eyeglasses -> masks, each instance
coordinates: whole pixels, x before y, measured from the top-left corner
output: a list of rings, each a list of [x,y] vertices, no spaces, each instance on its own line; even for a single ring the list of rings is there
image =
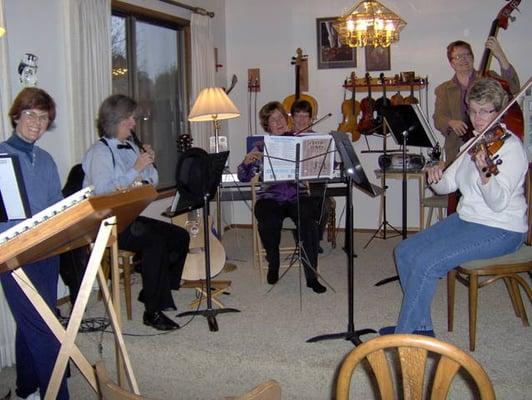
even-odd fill
[[[477,117],[475,116],[480,116],[481,118],[485,118],[489,115],[497,111],[496,109],[489,110],[483,109],[481,109],[477,111],[470,109],[468,112],[470,117],[473,118]]]
[[[472,54],[470,53],[465,53],[463,54],[459,54],[451,57],[451,59],[455,61],[468,60],[473,58]]]
[[[38,122],[43,124],[47,124],[49,121],[49,117],[48,113],[44,114],[39,114],[33,111],[28,110],[24,110],[21,114],[29,120],[33,122]]]
[[[279,125],[284,124],[286,123],[286,119],[282,116],[278,117],[271,117],[268,119],[268,123],[271,124]]]

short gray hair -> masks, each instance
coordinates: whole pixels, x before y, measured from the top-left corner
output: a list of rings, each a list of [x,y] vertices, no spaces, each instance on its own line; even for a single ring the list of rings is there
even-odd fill
[[[112,138],[116,137],[118,124],[135,113],[137,106],[136,101],[129,97],[120,94],[110,96],[103,101],[99,109],[97,124],[98,133],[99,137]]]
[[[480,104],[490,102],[495,107],[496,111],[500,111],[508,102],[508,95],[499,82],[492,78],[482,78],[475,81],[469,90],[467,96],[467,103],[474,101]]]

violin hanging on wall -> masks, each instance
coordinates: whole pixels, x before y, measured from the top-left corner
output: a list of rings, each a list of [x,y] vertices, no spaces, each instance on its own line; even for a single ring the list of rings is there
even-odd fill
[[[357,126],[357,130],[362,134],[367,135],[371,135],[375,129],[374,110],[375,105],[375,101],[372,97],[371,84],[371,78],[369,73],[365,73],[365,78],[368,91],[368,96],[361,100],[360,104],[360,108],[362,113],[360,120]]]
[[[354,72],[352,72],[350,79],[352,90],[352,94],[351,99],[345,99],[342,104],[341,108],[342,110],[343,120],[338,126],[337,130],[342,132],[351,133],[352,141],[356,141],[360,139],[361,133],[357,129],[357,122],[359,117],[360,111],[360,103],[356,100],[355,95],[356,91],[355,82],[356,77]],[[346,79],[345,85],[347,88],[348,84]]]
[[[301,70],[303,63],[307,61],[307,56],[302,54],[302,49],[298,48],[296,51],[296,57],[292,57],[291,65],[292,63],[295,67],[295,93],[288,96],[283,100],[283,106],[286,112],[289,113],[293,103],[299,100],[305,100],[309,102],[312,108],[312,118],[316,117],[318,112],[318,104],[315,98],[307,94],[301,93]]]
[[[387,97],[386,84],[385,80],[384,73],[381,73],[379,77],[380,82],[382,86],[383,96],[377,100],[376,99],[375,106],[376,117],[375,120],[375,127],[376,131],[375,134],[379,134],[382,133],[382,125],[384,122],[384,110],[391,106],[391,102]]]

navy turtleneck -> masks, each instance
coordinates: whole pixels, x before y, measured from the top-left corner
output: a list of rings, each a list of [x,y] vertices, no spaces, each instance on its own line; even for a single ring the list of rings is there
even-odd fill
[[[5,142],[8,144],[18,150],[24,153],[29,157],[30,161],[33,161],[33,154],[34,143],[31,143],[24,141],[16,132],[12,134],[12,136]]]

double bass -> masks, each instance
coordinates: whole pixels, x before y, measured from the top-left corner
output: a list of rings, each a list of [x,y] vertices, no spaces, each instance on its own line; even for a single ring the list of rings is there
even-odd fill
[[[298,48],[296,51],[296,57],[292,57],[292,61],[291,64],[295,65],[295,93],[288,96],[284,99],[282,103],[284,108],[287,113],[289,113],[293,103],[299,100],[305,100],[309,102],[312,108],[312,117],[317,116],[318,110],[318,104],[315,98],[309,95],[301,93],[300,87],[300,83],[301,67],[303,63],[307,58],[307,56],[302,54],[302,49]]]
[[[514,102],[513,104],[503,117],[502,120],[508,129],[522,139],[524,135],[524,122],[522,110],[517,102]],[[513,20],[516,18],[511,16],[512,11],[518,7],[521,1],[522,0],[512,0],[499,11],[496,17],[492,22],[488,36],[489,37],[496,37],[500,28],[507,30],[509,19]],[[495,79],[496,79],[512,98],[514,96],[511,92],[507,81],[496,76],[492,76],[489,71],[489,66],[492,54],[490,49],[485,48],[480,64],[479,70],[481,75]]]
[[[356,141],[360,139],[361,133],[357,129],[357,123],[360,112],[360,103],[356,100],[355,95],[356,91],[355,82],[356,77],[354,72],[352,72],[350,79],[352,91],[351,99],[347,99],[343,101],[341,108],[342,109],[343,121],[339,124],[337,129],[342,132],[351,133],[352,141]],[[348,84],[346,79],[345,85],[347,88]]]

